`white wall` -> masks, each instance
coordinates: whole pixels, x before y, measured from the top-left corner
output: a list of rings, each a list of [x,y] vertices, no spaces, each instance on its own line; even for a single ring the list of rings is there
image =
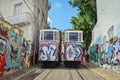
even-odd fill
[[[98,18],[96,25],[93,30],[93,35],[94,39],[93,37],[93,41],[94,43],[96,39],[101,33],[104,37],[107,33],[108,29],[112,26],[114,26],[115,30],[117,25],[118,26],[120,23],[120,0],[97,0],[97,20]],[[115,32],[114,35],[116,36]]]
[[[5,17],[6,18],[14,15],[14,6],[17,4],[22,3],[22,9],[21,13],[26,12],[28,12],[32,14],[28,7],[26,5],[23,0],[0,0],[0,12],[2,13],[3,17]],[[27,3],[31,9],[32,11],[33,9],[33,4],[30,4],[30,2],[27,2]],[[32,0],[30,0],[30,1],[31,1]]]
[[[35,30],[34,24],[30,24],[29,26],[26,26],[19,28],[25,32],[23,36],[26,40],[31,40],[31,42],[33,42]]]

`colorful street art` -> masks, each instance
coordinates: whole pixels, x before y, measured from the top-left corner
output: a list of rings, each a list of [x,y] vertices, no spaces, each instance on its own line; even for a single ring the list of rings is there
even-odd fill
[[[111,57],[111,62],[115,64],[116,64],[120,63],[120,40],[118,40],[117,42],[116,40],[115,47],[114,45]]]
[[[31,49],[31,43],[26,41],[27,40],[23,40],[22,47],[22,52],[20,58],[20,66],[22,67],[26,66],[27,69],[30,65],[30,61]]]
[[[106,67],[111,68],[112,68],[113,65],[116,66],[120,65],[120,25],[116,25],[118,26],[114,26],[110,27],[104,37],[100,36],[101,37],[95,40],[98,41],[102,41],[100,42],[99,43],[98,56],[98,63],[99,61],[101,65],[109,65]],[[90,47],[90,58],[95,61],[97,60],[94,58],[94,56],[96,51],[97,50],[93,48],[96,48],[95,44],[98,44],[98,42],[94,42],[96,43]],[[110,66],[112,67],[109,67]]]
[[[6,40],[4,39],[0,36],[0,55],[3,56],[4,54],[4,52],[6,44]]]
[[[4,75],[3,74],[5,66],[6,62],[5,64],[7,56],[6,57],[7,48],[6,50],[8,39],[8,34],[9,30],[11,27],[11,25],[7,22],[4,20],[0,18],[0,77]]]
[[[39,52],[40,50],[39,59],[39,60],[46,61],[57,61],[58,59],[57,55],[58,49],[58,47],[54,44],[56,43],[51,43],[47,44],[42,44],[41,43],[40,48]]]
[[[9,37],[8,46],[7,57],[7,61],[6,62],[7,68],[15,67],[20,65],[20,61],[21,49],[21,41],[22,43],[21,39],[22,40],[20,36],[17,34],[11,31],[10,30]]]
[[[7,43],[5,39],[1,36],[0,37],[0,78],[3,74],[5,61],[5,58],[6,54],[5,56],[6,52],[6,43]]]
[[[65,53],[65,59],[69,61],[77,61],[81,59],[80,55],[83,53],[82,46],[83,45],[77,45],[77,43],[67,43],[66,48],[65,46],[66,50],[65,48],[66,52],[65,50],[66,55]]]

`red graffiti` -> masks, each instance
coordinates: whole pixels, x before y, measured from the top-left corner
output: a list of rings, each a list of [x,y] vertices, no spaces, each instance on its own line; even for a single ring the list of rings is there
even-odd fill
[[[6,35],[2,33],[0,33],[0,77],[3,76],[4,68],[6,60],[6,56],[7,58],[6,53],[6,46],[8,38],[7,35]]]

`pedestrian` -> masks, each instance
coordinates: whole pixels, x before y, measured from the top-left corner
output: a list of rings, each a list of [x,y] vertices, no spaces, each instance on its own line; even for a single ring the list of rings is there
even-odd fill
[[[87,53],[85,57],[86,62],[90,63],[88,62],[90,62],[90,58],[88,52]]]

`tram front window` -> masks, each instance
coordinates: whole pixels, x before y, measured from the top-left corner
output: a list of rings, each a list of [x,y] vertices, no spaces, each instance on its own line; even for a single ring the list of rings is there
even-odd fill
[[[53,40],[53,31],[45,31],[44,36],[44,40]]]
[[[77,33],[73,32],[75,33],[70,33],[69,36],[69,40],[72,41],[78,41],[78,33]]]

